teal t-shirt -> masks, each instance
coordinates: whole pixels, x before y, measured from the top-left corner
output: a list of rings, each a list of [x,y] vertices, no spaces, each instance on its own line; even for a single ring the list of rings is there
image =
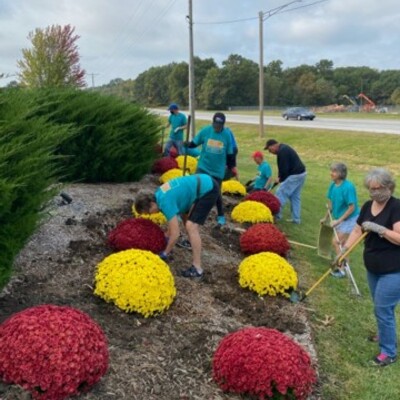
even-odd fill
[[[170,139],[178,141],[183,141],[183,129],[179,129],[176,133],[175,130],[176,128],[187,124],[187,120],[186,116],[182,113],[179,112],[178,114],[170,114],[168,120],[171,127],[170,134]]]
[[[202,129],[193,140],[196,145],[202,145],[202,147],[198,163],[198,169],[206,172],[210,175],[220,179],[223,179],[225,175],[225,171],[227,163],[227,154],[233,154],[233,150],[231,136],[227,128],[225,128],[220,132],[216,133],[214,129],[211,125]]]
[[[354,204],[354,210],[348,218],[350,218],[359,214],[358,200],[356,190],[354,184],[347,180],[343,180],[341,184],[337,185],[332,181],[329,187],[327,194],[327,198],[331,201],[332,205],[332,214],[334,219],[340,218],[347,210],[350,205]]]
[[[164,215],[168,221],[178,214],[183,214],[189,212],[190,208],[195,201],[213,189],[213,180],[209,175],[203,174],[198,174],[175,178],[165,183],[158,188],[155,194],[157,206]],[[200,179],[200,190],[198,195],[198,182],[197,175]]]
[[[268,162],[264,161],[259,165],[258,165],[257,169],[259,172],[254,184],[254,189],[262,189],[264,188],[266,183],[271,176],[272,174],[272,170]]]

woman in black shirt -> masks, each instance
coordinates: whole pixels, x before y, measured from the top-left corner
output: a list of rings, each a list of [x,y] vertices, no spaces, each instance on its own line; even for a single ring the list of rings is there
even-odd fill
[[[395,309],[400,300],[400,200],[392,196],[395,188],[395,183],[391,174],[383,168],[376,168],[368,173],[365,179],[365,185],[369,192],[371,199],[363,205],[356,225],[345,244],[344,251],[348,248],[361,236],[364,230],[370,233],[366,236],[363,257],[367,273],[368,282],[372,297],[378,329],[377,341],[379,342],[380,354],[374,358],[373,363],[378,366],[385,366],[394,363],[397,359],[397,341],[396,332]]]

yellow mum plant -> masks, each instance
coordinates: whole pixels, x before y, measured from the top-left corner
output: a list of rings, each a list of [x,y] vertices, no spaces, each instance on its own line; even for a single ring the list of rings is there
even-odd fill
[[[133,204],[132,208],[132,212],[135,217],[138,218],[138,217],[150,220],[155,223],[159,225],[163,225],[167,223],[167,220],[163,213],[161,212],[149,214],[140,214],[138,213]]]
[[[172,179],[183,176],[183,172],[181,169],[177,168],[175,168],[168,170],[168,171],[161,175],[159,179],[161,183],[163,183],[167,182]]]
[[[241,287],[250,289],[262,296],[266,295],[275,296],[281,294],[286,297],[290,296],[290,291],[297,289],[298,279],[297,274],[293,267],[282,257],[272,252],[262,252],[248,257],[243,260],[239,266],[239,283]]]
[[[187,155],[186,167],[189,171],[190,174],[194,174],[197,168],[197,159],[191,156]],[[176,160],[178,164],[179,168],[183,170],[184,164],[184,156],[178,156],[176,159]]]
[[[222,184],[222,193],[235,194],[237,194],[245,196],[247,193],[245,186],[237,180],[231,179],[232,180],[223,181]]]
[[[173,276],[167,264],[158,256],[149,251],[133,249],[111,254],[96,266],[95,284],[94,294],[109,302],[113,303],[121,309],[127,312],[136,312],[142,314],[145,318],[161,313],[169,308],[173,301],[176,295],[176,290]]]
[[[233,208],[231,216],[234,221],[242,223],[247,222],[253,223],[264,222],[273,222],[273,216],[270,210],[267,206],[262,203],[255,201],[247,200],[243,201]]]

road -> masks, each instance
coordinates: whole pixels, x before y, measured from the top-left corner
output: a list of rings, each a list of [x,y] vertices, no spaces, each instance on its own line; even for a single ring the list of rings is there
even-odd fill
[[[353,131],[377,133],[384,133],[400,135],[400,120],[368,119],[338,118],[318,117],[313,121],[303,121],[291,120],[287,121],[279,116],[265,116],[264,121],[265,125],[292,127],[301,127],[311,129],[321,129],[334,130]],[[259,124],[259,115],[231,114],[230,112],[227,116],[227,123]],[[195,114],[196,120],[204,120],[211,121],[214,112],[206,112],[200,111]],[[159,115],[168,116],[168,111],[156,109],[152,109],[153,112]]]

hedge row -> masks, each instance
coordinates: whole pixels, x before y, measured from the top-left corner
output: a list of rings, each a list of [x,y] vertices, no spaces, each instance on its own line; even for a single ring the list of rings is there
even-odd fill
[[[154,148],[157,142],[160,125],[158,118],[139,106],[99,94],[76,90],[56,91],[34,91],[18,89],[0,91],[0,288],[7,282],[11,274],[13,260],[37,226],[41,219],[40,211],[45,203],[54,195],[55,184],[61,181],[102,182],[119,182],[140,180],[150,170],[155,158]]]

